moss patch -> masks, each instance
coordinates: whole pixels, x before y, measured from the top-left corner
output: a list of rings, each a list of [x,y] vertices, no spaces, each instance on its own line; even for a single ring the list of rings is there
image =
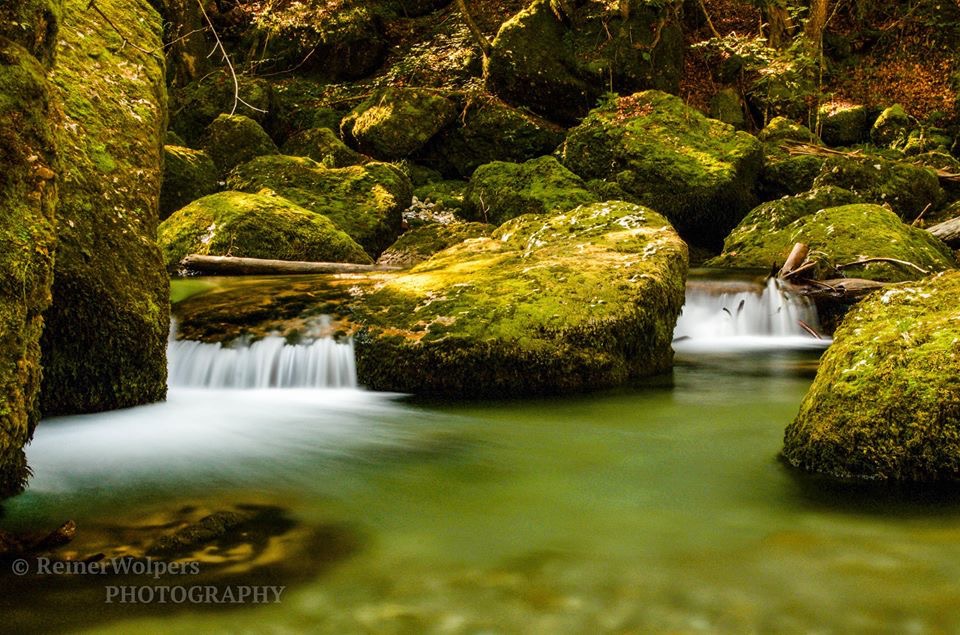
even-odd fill
[[[492,225],[480,223],[430,223],[407,231],[379,257],[377,264],[408,267],[426,260],[435,253],[469,239],[487,236],[496,228]]]
[[[794,466],[843,478],[876,479],[907,481],[936,481],[960,479],[960,314],[956,299],[960,293],[960,273],[952,272],[874,293],[847,316],[835,336],[835,340],[821,362],[817,377],[792,424],[786,429],[784,455]]]
[[[341,131],[345,139],[361,151],[379,159],[392,160],[405,158],[420,149],[441,130],[454,120],[455,106],[453,101],[435,91],[423,89],[388,88],[376,93],[364,101],[341,121]]]
[[[258,123],[246,116],[221,114],[205,129],[200,145],[212,160],[221,175],[226,175],[233,167],[259,156],[279,154],[279,150],[270,138]]]
[[[206,127],[210,124],[221,114],[229,113],[234,110],[234,87],[232,78],[224,71],[219,71],[172,91],[170,98],[170,127],[192,146],[198,144]],[[241,75],[238,79],[239,85],[239,97],[253,108],[238,104],[235,114],[247,116],[260,123],[264,122],[271,112],[272,93],[271,86],[265,80]]]
[[[190,202],[214,192],[218,189],[217,169],[210,158],[205,152],[178,146],[165,145],[164,150],[164,167],[159,206],[160,219],[165,219],[172,213]]]

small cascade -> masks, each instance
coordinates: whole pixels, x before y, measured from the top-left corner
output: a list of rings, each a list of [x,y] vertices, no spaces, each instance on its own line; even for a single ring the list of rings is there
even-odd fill
[[[674,347],[678,350],[701,350],[715,348],[825,348],[831,341],[827,338],[819,338],[813,333],[819,333],[820,327],[816,309],[812,301],[801,295],[791,293],[774,278],[769,278],[765,285],[746,282],[714,281],[695,280],[688,283],[685,304],[674,332]]]
[[[172,387],[207,388],[354,388],[358,385],[353,340],[340,343],[329,337],[319,338],[309,343],[294,345],[288,344],[283,337],[270,336],[248,345],[236,343],[226,346],[218,344],[184,340],[177,341],[172,335],[168,344],[168,385]]]

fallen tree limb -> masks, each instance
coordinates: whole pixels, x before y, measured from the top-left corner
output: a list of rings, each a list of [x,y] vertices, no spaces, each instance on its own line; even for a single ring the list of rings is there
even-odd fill
[[[804,263],[809,252],[809,248],[806,244],[797,242],[793,247],[787,259],[777,275],[781,278],[788,278],[799,267]]]
[[[913,263],[906,261],[892,258],[876,257],[860,258],[859,260],[847,263],[834,265],[838,270],[870,263],[884,263],[895,264],[911,268],[924,275],[928,275],[930,272],[920,267]]]
[[[960,216],[930,227],[926,230],[949,246],[956,249],[960,248]]]
[[[841,299],[856,299],[878,289],[885,287],[888,283],[856,278],[840,278],[820,281],[809,281],[798,290],[803,294],[814,297],[825,297]]]
[[[399,267],[342,263],[272,260],[266,259],[189,254],[180,261],[181,268],[193,273],[213,275],[283,275],[356,273],[399,270]]]

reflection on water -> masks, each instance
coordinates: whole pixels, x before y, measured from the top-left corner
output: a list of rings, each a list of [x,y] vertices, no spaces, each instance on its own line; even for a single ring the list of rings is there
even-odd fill
[[[238,610],[194,610],[163,617],[131,606],[100,619],[101,606],[91,606],[88,623],[110,632],[209,632],[244,631],[350,633],[837,632],[956,632],[960,627],[960,507],[954,497],[827,486],[789,470],[777,460],[783,433],[809,383],[813,358],[801,354],[756,355],[750,358],[681,356],[671,385],[623,390],[595,396],[520,402],[456,404],[407,402],[359,391],[224,393],[172,392],[170,404],[43,424],[28,454],[38,474],[32,490],[9,504],[7,522],[21,526],[76,516],[83,528],[135,517],[147,500],[152,508],[203,495],[229,502],[269,498],[307,526],[346,522],[364,532],[363,548],[331,569],[313,571],[308,559],[288,563],[300,568],[281,604]],[[32,590],[15,601],[35,605],[38,624],[55,610]]]

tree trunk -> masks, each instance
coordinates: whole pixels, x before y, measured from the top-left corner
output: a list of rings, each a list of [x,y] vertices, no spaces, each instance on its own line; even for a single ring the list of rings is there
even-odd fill
[[[764,9],[769,31],[768,38],[768,42],[771,47],[777,49],[781,49],[789,43],[793,24],[786,6],[777,0],[765,4]]]
[[[490,43],[484,35],[474,20],[468,8],[465,0],[457,0],[457,4],[464,20],[471,34],[478,45],[485,59],[489,56],[491,47]]]
[[[186,270],[200,274],[219,275],[281,275],[357,273],[398,270],[401,268],[347,263],[336,263],[276,260],[191,254],[184,257],[180,264]]]
[[[805,27],[805,34],[809,42],[819,48],[824,30],[829,16],[829,0],[811,0],[809,15]]]

